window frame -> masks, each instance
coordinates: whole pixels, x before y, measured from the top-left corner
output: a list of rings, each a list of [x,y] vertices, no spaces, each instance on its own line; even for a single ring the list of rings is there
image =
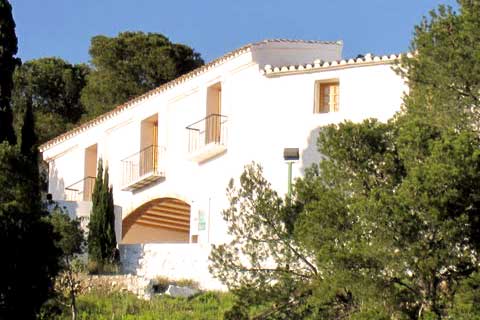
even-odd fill
[[[313,114],[324,114],[336,112],[339,112],[340,108],[340,82],[338,78],[334,78],[330,79],[316,80],[314,86],[314,105]],[[329,106],[328,111],[323,110],[322,106],[324,99],[322,94],[323,90],[326,86],[331,86],[329,87],[336,86],[337,88],[336,99],[337,99],[336,103],[331,101],[332,97],[330,97]]]

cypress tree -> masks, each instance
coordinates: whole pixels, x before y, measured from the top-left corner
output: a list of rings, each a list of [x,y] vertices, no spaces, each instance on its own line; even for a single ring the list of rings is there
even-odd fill
[[[36,197],[36,201],[39,201],[41,197],[40,184],[40,176],[38,158],[39,158],[38,145],[38,140],[37,136],[35,132],[35,122],[33,110],[32,97],[28,96],[26,99],[26,109],[24,114],[23,125],[21,131],[21,141],[20,152],[26,159],[30,163],[31,169],[31,173],[30,175],[33,193],[32,196]]]
[[[0,250],[2,254],[2,263],[0,263],[0,319],[34,319],[41,306],[53,294],[53,279],[58,272],[60,252],[53,242],[57,237],[52,227],[44,218],[46,213],[42,209],[38,187],[38,166],[19,152],[19,148],[3,143],[0,147],[0,201]]]
[[[115,221],[113,199],[113,191],[109,184],[109,180],[108,167],[104,172],[102,160],[100,158],[94,189],[92,196],[92,208],[89,225],[88,244],[88,249],[89,259],[91,266],[91,271],[101,271],[103,266],[111,264],[115,262],[116,247],[115,228]]]
[[[28,158],[32,160],[32,162],[36,163],[38,154],[37,149],[37,144],[38,140],[35,131],[34,117],[32,101],[32,97],[30,96],[26,98],[26,109],[24,115],[23,124],[21,132],[21,153]]]
[[[28,134],[34,130],[34,121],[31,108],[26,112],[22,132],[24,136],[22,143],[22,152],[15,146],[16,140],[12,122],[13,118],[10,104],[13,84],[12,77],[15,67],[20,61],[14,57],[17,51],[17,41],[11,6],[7,0],[0,0],[0,191],[0,252],[2,252],[2,263],[0,263],[0,319],[35,319],[40,308],[53,292],[53,279],[58,272],[60,252],[53,242],[56,236],[51,225],[43,219],[45,214],[40,200],[36,140],[35,135]]]
[[[105,171],[104,188],[107,192],[107,208],[106,212],[104,229],[105,231],[105,250],[106,258],[110,260],[110,262],[114,263],[116,258],[116,247],[115,224],[114,204],[113,195],[113,190],[112,186],[109,186],[109,179],[108,166]]]
[[[7,141],[12,145],[16,143],[16,138],[13,126],[13,115],[11,107],[11,96],[13,85],[13,73],[16,67],[19,63],[19,59],[15,58],[17,51],[17,38],[15,34],[15,23],[12,14],[12,8],[8,0],[0,0],[0,142]]]

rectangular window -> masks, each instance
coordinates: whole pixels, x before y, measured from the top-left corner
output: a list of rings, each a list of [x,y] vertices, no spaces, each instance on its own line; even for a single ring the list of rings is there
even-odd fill
[[[335,112],[339,111],[339,81],[317,81],[315,84],[315,106],[314,113],[324,113]]]
[[[198,235],[192,235],[191,238],[191,243],[198,243]]]

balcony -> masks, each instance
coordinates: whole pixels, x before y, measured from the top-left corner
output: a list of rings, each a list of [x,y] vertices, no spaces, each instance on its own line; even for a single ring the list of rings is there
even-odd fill
[[[219,114],[211,114],[205,118],[186,127],[188,134],[188,151],[190,159],[198,162],[202,162],[221,154],[228,150],[226,145],[228,132],[227,121],[227,117]]]
[[[81,180],[65,188],[65,196],[67,201],[92,201],[92,195],[95,183],[95,177],[88,176]]]
[[[164,157],[165,159],[165,148],[154,145],[152,145],[122,160],[122,191],[133,191],[144,187],[157,181],[165,178]]]

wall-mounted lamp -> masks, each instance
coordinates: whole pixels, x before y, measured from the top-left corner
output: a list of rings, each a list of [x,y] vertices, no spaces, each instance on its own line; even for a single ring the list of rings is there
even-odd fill
[[[284,154],[283,152],[284,160],[287,161],[288,168],[288,198],[292,197],[291,196],[292,190],[292,165],[295,161],[299,160],[299,149],[297,148],[284,148]]]
[[[299,149],[297,148],[284,148],[284,159],[287,161],[294,161],[299,160]]]

